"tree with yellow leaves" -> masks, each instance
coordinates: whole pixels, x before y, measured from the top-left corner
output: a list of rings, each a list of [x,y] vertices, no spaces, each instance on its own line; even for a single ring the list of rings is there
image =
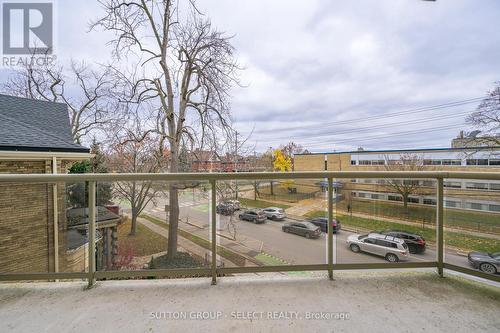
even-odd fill
[[[273,167],[275,171],[284,172],[288,172],[292,170],[292,161],[291,157],[287,156],[281,149],[277,149],[273,151]],[[281,183],[281,187],[287,189],[288,189],[292,186],[294,182],[291,180],[286,180]],[[271,182],[271,194],[274,194],[273,187],[273,182]]]

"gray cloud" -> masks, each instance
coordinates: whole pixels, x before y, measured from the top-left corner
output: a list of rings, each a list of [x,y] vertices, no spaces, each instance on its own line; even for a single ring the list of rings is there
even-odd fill
[[[351,149],[361,145],[371,148],[407,148],[425,146],[447,146],[459,128],[411,135],[360,141],[364,137],[388,135],[392,133],[422,129],[461,122],[459,118],[412,125],[412,121],[429,115],[416,113],[402,118],[324,126],[323,123],[331,123],[481,96],[500,78],[500,35],[498,31],[498,19],[500,15],[500,2],[493,0],[440,0],[436,2],[379,0],[340,1],[318,0],[307,1],[263,0],[244,1],[220,0],[198,1],[200,6],[218,28],[234,35],[233,42],[244,70],[241,79],[249,87],[233,89],[232,108],[237,127],[243,133],[248,133],[255,127],[254,140],[259,150],[291,140],[303,143],[313,150]],[[106,62],[109,58],[109,50],[105,44],[109,37],[102,33],[87,33],[89,21],[97,16],[100,10],[98,4],[93,2],[68,2],[58,1],[58,55],[65,59],[72,57],[92,62]],[[392,128],[355,130],[403,119],[410,123]],[[450,114],[474,109],[475,105],[436,111],[430,115]],[[360,137],[350,143],[340,140],[351,137]],[[334,135],[352,128],[353,134]],[[0,78],[5,77],[5,69],[0,69]],[[301,130],[297,126],[310,126]]]

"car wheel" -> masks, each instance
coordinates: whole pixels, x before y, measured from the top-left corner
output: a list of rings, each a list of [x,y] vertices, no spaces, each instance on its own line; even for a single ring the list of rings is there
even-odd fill
[[[239,219],[242,220],[243,220],[243,216],[241,215],[239,215]]]
[[[283,231],[287,233],[289,233],[289,229],[288,228],[284,228]]]
[[[399,258],[394,254],[390,253],[385,256],[385,259],[390,262],[398,262],[399,260]]]
[[[311,237],[310,233],[306,232],[308,233],[305,233],[305,237],[309,239]]]
[[[479,269],[483,272],[491,274],[496,274],[496,270],[495,266],[489,263],[483,263],[479,265]]]
[[[351,244],[350,247],[351,251],[356,252],[354,253],[358,253],[360,252],[360,248],[359,246],[355,244]]]

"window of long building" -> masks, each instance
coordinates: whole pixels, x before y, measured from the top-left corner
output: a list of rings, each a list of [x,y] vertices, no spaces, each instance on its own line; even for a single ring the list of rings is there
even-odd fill
[[[492,166],[500,166],[500,159],[490,159],[489,161],[489,165]]]
[[[461,184],[462,183],[458,182],[445,181],[443,184],[444,187],[453,188],[461,188]]]
[[[489,204],[489,210],[492,211],[496,212],[500,212],[500,205],[498,204]]]
[[[491,184],[490,185],[490,190],[495,191],[500,191],[500,184],[497,184],[493,183]]]
[[[474,189],[487,190],[488,188],[488,184],[486,183],[468,183],[470,182],[466,183],[466,188],[469,189]]]
[[[437,201],[435,199],[425,198],[424,197],[423,202],[424,204],[429,205],[436,205],[437,203]]]
[[[467,159],[466,162],[467,165],[488,165],[488,159]]]

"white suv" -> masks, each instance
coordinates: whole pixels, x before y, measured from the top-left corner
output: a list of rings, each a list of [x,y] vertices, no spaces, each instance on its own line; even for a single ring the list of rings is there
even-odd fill
[[[408,247],[403,240],[392,236],[389,236],[376,233],[372,233],[365,235],[352,235],[348,237],[347,244],[352,251],[357,253],[362,251],[365,252],[370,253],[384,257],[388,262],[397,262],[401,260],[407,260],[409,255]]]

